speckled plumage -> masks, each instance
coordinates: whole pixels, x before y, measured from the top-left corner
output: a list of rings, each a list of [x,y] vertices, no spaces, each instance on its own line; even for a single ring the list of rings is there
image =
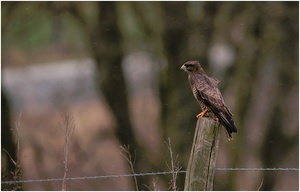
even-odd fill
[[[223,97],[217,86],[220,81],[213,77],[209,77],[204,71],[200,65],[199,61],[189,61],[184,64],[181,68],[188,73],[188,77],[191,88],[194,96],[200,105],[202,111],[209,110],[205,114],[206,117],[210,117],[219,120],[222,125],[226,128],[228,139],[232,140],[232,133],[237,131],[233,121],[232,114],[228,108],[225,104]]]

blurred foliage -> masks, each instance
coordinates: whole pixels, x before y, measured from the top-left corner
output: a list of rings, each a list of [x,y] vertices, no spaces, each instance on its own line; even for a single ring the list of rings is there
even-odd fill
[[[174,147],[174,153],[178,155],[184,170],[188,160],[196,121],[195,116],[200,109],[192,95],[185,74],[178,70],[186,60],[198,59],[208,74],[216,74],[222,80],[220,87],[227,103],[233,111],[238,130],[233,142],[222,142],[219,166],[234,167],[298,167],[298,116],[299,44],[299,2],[2,2],[2,54],[12,49],[31,50],[59,44],[74,51],[76,56],[91,56],[96,60],[99,74],[99,85],[116,118],[118,126],[116,134],[122,143],[131,145],[133,149],[138,149],[136,172],[154,171],[166,168],[160,156],[154,155],[144,146],[137,139],[130,121],[128,95],[121,63],[127,54],[140,51],[146,52],[154,56],[159,63],[153,63],[153,68],[160,68],[157,84],[161,111],[161,147],[164,139],[170,137]],[[225,172],[216,175],[215,190],[237,190],[241,189],[256,190],[261,182],[260,178],[265,179],[261,190],[281,190],[288,189],[288,181],[280,186],[275,184],[284,178],[277,172],[270,175],[266,172],[244,174],[244,172]],[[179,188],[183,189],[185,175],[181,175],[178,182]],[[142,184],[152,182],[143,180],[139,189],[144,189]],[[227,60],[227,64],[222,56],[225,51]],[[170,178],[161,178],[166,182]],[[245,181],[251,181],[246,186]]]

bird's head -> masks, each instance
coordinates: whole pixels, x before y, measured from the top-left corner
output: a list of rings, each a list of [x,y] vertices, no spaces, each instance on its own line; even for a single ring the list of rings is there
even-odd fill
[[[200,65],[199,61],[189,61],[185,63],[181,66],[180,70],[181,69],[188,73],[188,74],[193,73],[205,74],[205,73],[201,66]]]

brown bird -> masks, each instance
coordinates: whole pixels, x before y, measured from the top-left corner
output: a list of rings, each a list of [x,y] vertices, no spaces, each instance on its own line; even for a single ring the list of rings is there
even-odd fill
[[[229,109],[225,104],[224,100],[217,86],[220,81],[216,78],[207,76],[205,72],[198,61],[188,61],[182,65],[181,69],[188,73],[188,77],[189,81],[193,94],[195,98],[201,106],[202,112],[197,115],[197,118],[205,116],[214,118],[215,120],[219,120],[221,124],[225,127],[227,136],[229,140],[233,140],[232,133],[237,132],[237,128],[235,127],[233,119],[232,114]]]

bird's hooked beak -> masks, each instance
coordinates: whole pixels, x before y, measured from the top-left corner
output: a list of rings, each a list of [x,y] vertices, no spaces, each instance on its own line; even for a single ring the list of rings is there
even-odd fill
[[[182,70],[186,70],[186,66],[183,64],[180,69]]]
[[[185,64],[183,64],[180,69],[186,72],[188,72],[186,67]]]

